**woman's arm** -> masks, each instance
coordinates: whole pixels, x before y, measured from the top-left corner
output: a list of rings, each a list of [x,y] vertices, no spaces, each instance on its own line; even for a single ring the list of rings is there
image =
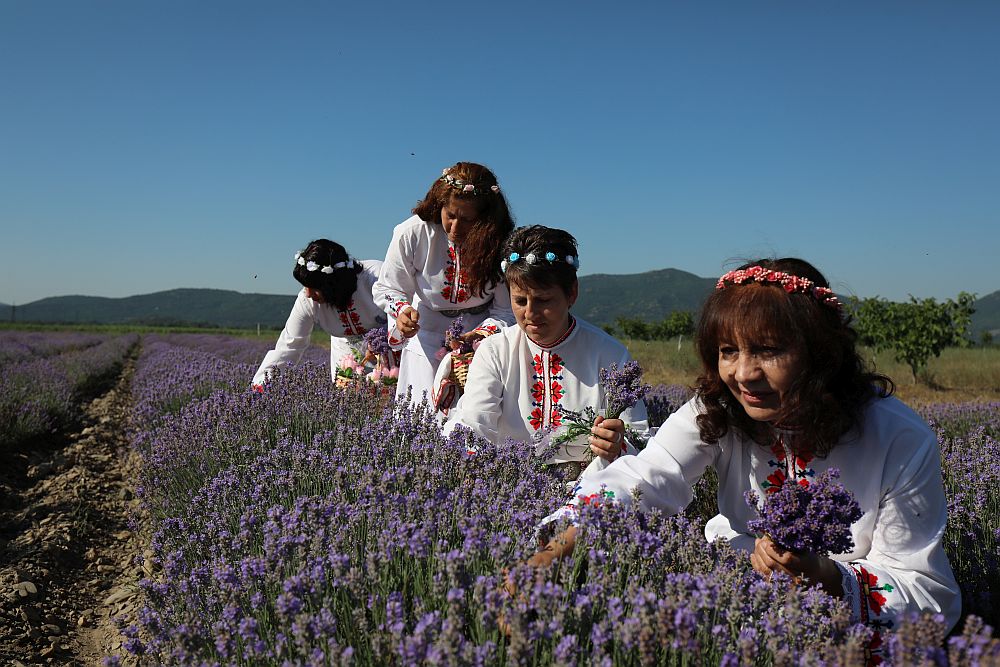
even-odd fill
[[[261,385],[267,380],[271,369],[291,363],[298,363],[309,344],[315,321],[315,309],[319,307],[301,291],[298,295],[285,325],[273,349],[267,353],[252,380],[252,385]]]
[[[372,288],[372,293],[375,303],[391,317],[398,319],[400,312],[410,306],[417,289],[415,277],[417,271],[414,264],[414,241],[407,225],[403,223],[395,228],[384,260],[380,268],[378,278]]]

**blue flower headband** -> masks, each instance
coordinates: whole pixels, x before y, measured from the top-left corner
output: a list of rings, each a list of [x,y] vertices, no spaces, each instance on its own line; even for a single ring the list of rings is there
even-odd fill
[[[534,253],[528,253],[522,256],[519,252],[511,252],[508,257],[501,261],[501,269],[504,273],[511,264],[523,259],[528,265],[534,265],[544,260],[551,264],[558,262],[564,262],[569,265],[578,270],[580,266],[580,261],[578,256],[570,255],[560,258],[554,252],[547,252],[543,255],[538,255]]]

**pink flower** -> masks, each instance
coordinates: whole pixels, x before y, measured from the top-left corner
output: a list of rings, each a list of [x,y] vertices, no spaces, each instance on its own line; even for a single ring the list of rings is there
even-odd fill
[[[338,363],[339,367],[345,369],[353,369],[355,365],[355,359],[353,355],[349,353],[345,353],[341,358]]]
[[[472,192],[475,190],[475,186],[472,184],[467,184],[463,186],[463,192]]]
[[[397,367],[393,367],[387,373],[388,377],[393,378],[398,378],[399,374],[399,368]]]

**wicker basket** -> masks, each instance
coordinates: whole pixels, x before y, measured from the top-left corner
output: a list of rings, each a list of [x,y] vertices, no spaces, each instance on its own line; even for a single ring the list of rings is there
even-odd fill
[[[452,370],[449,379],[464,390],[467,379],[469,366],[474,356],[474,352],[463,353],[455,352],[451,352],[452,362]]]

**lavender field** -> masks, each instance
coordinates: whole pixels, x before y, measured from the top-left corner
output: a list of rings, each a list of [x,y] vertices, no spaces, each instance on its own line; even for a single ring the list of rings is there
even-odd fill
[[[324,349],[312,350],[310,360],[276,376],[263,393],[251,391],[248,382],[269,344],[215,336],[143,336],[132,382],[133,408],[130,442],[143,461],[135,482],[141,503],[135,529],[147,535],[157,573],[141,582],[143,600],[138,618],[122,620],[126,658],[109,658],[110,663],[201,665],[467,664],[474,665],[999,664],[1000,648],[990,629],[1000,618],[1000,419],[996,405],[935,405],[920,409],[939,434],[950,512],[946,546],[965,598],[968,621],[948,639],[935,618],[914,618],[882,637],[850,624],[845,606],[817,590],[757,576],[746,557],[722,544],[706,545],[701,526],[714,509],[714,480],[705,478],[685,516],[639,515],[614,504],[585,508],[576,553],[549,572],[519,566],[537,547],[535,525],[565,500],[565,485],[537,464],[528,446],[513,442],[499,448],[460,434],[445,439],[423,409],[386,402],[378,392],[332,387]],[[659,386],[649,402],[653,423],[661,422],[689,396],[685,388]],[[505,576],[516,582],[517,595],[504,591]],[[30,363],[31,354],[11,365]]]

